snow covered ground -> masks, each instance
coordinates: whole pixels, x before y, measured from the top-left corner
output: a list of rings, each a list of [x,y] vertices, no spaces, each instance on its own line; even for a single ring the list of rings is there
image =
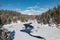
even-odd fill
[[[20,31],[20,30],[24,29],[25,26],[23,24],[29,23],[33,23],[30,25],[34,26],[34,29],[33,29],[31,34],[34,35],[43,37],[47,40],[60,40],[60,29],[59,29],[55,27],[51,28],[53,27],[48,26],[48,24],[44,25],[45,24],[38,24],[36,21],[35,19],[34,21],[22,22],[18,21],[17,23],[13,23],[2,26],[9,31],[12,31],[10,32],[15,31],[14,39],[12,40],[43,40],[41,39],[37,39],[39,38],[32,37],[28,34]]]

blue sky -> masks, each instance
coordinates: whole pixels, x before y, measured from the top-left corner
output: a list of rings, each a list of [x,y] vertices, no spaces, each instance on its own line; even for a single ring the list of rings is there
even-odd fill
[[[48,8],[51,8],[55,6],[58,4],[60,5],[60,0],[0,0],[0,3],[2,6],[0,7],[0,9],[4,9],[4,10],[16,10],[16,11],[26,12],[27,11],[29,13],[29,12],[33,12],[33,15],[35,13],[35,10],[36,12],[43,12],[46,11]],[[33,11],[34,11],[34,12]]]

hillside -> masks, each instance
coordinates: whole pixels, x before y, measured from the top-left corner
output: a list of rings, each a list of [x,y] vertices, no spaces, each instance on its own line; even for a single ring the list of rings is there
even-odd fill
[[[39,20],[45,24],[49,24],[51,19],[52,23],[56,24],[60,24],[60,6],[59,5],[55,7],[48,10],[47,12],[43,13],[41,14],[43,15],[40,15],[36,16],[37,20]]]
[[[46,12],[41,14],[42,15],[28,15],[22,14],[18,12],[9,10],[0,10],[0,20],[2,20],[2,23],[5,24],[12,22],[12,21],[15,22],[18,20],[23,21],[21,22],[25,22],[29,20],[29,19],[32,20],[36,19],[37,21],[38,23],[38,21],[43,23],[44,24],[50,24],[51,22],[50,21],[51,19],[52,23],[56,24],[60,24],[60,6],[59,5],[55,7],[50,9]]]
[[[28,19],[32,19],[31,20],[35,19],[35,16],[31,15],[25,15],[15,11],[7,10],[0,10],[0,20],[1,20],[3,24],[7,24],[13,21],[14,22],[16,22],[18,20],[23,21],[21,22],[28,21]]]

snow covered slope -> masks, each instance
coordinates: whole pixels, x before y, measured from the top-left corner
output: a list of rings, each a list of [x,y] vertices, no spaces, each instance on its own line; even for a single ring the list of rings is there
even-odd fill
[[[41,39],[37,39],[39,38],[32,37],[28,34],[20,31],[20,30],[24,29],[25,26],[23,24],[29,23],[33,23],[31,25],[35,28],[33,29],[31,34],[34,35],[43,37],[47,40],[60,40],[60,29],[58,29],[55,27],[51,28],[53,27],[48,26],[48,24],[44,25],[45,24],[38,24],[36,21],[35,19],[34,21],[22,22],[18,21],[17,23],[13,23],[2,26],[9,31],[12,31],[10,32],[15,31],[14,39],[12,40],[43,40]]]

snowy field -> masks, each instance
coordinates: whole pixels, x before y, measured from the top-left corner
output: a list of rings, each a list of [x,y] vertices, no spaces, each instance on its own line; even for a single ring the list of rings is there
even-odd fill
[[[60,40],[60,29],[59,29],[55,27],[51,27],[47,25],[49,24],[43,25],[45,24],[38,24],[35,19],[33,22],[32,20],[27,22],[22,22],[18,21],[17,23],[13,23],[13,22],[10,24],[4,25],[3,27],[9,31],[12,32],[14,31],[14,36],[13,34],[14,38],[13,40],[43,40],[41,39],[37,39],[39,38],[32,37],[28,34],[20,31],[20,30],[24,29],[25,26],[23,24],[29,23],[33,23],[31,25],[35,28],[33,29],[31,34],[34,35],[43,37],[47,40]],[[11,35],[11,37],[12,37],[12,36]]]

